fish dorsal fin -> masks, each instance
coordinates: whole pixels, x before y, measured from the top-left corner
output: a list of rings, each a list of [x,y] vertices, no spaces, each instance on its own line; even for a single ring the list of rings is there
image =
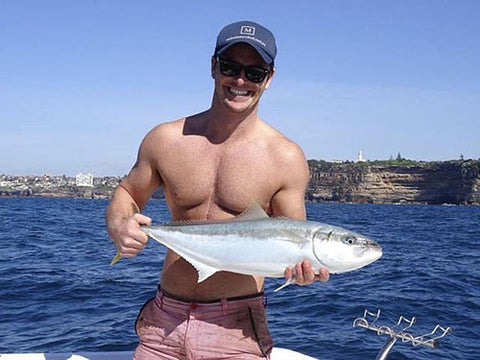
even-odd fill
[[[211,224],[219,224],[237,221],[242,221],[255,220],[269,218],[269,217],[260,205],[256,202],[252,202],[250,206],[240,214],[233,218],[221,220],[178,220],[164,224],[164,225],[173,226],[202,225]]]
[[[255,220],[260,219],[269,218],[269,217],[260,205],[256,202],[252,202],[249,207],[240,214],[233,219],[235,221]]]

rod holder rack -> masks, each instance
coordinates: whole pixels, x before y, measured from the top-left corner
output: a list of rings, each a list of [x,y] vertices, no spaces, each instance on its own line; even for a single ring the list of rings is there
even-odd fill
[[[403,316],[400,316],[396,324],[392,327],[376,324],[380,316],[381,310],[379,310],[375,313],[369,312],[366,308],[363,315],[364,316],[355,319],[353,323],[353,327],[358,327],[374,331],[379,335],[387,335],[391,338],[396,340],[400,339],[404,343],[411,343],[414,347],[419,346],[424,346],[432,348],[438,348],[440,344],[440,339],[444,338],[449,333],[452,331],[450,327],[445,328],[439,325],[436,325],[432,332],[419,336],[415,336],[406,330],[410,329],[414,325],[416,321],[415,317],[408,319]]]

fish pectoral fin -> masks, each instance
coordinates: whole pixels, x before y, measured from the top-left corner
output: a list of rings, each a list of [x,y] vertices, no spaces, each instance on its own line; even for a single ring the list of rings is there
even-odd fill
[[[200,262],[190,259],[185,259],[197,270],[198,274],[198,278],[197,283],[199,283],[205,280],[220,270],[216,268]]]
[[[296,281],[295,277],[292,277],[290,278],[282,285],[273,291],[276,292],[288,286],[288,285],[296,283]]]
[[[309,240],[306,240],[306,239],[292,231],[288,230],[282,230],[282,234],[284,234],[285,238],[289,241],[296,243],[300,245],[303,244]]]

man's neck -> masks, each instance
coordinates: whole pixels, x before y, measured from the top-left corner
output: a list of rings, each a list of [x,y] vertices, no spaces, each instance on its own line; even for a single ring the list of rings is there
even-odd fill
[[[231,138],[242,137],[251,132],[257,124],[259,120],[256,107],[249,112],[234,113],[225,109],[219,109],[218,107],[212,106],[205,114],[205,134],[212,142],[219,143],[224,142]]]

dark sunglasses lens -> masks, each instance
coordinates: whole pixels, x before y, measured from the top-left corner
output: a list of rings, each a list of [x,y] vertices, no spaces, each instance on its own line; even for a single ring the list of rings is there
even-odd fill
[[[224,76],[228,76],[230,77],[238,75],[241,71],[242,68],[241,65],[230,61],[224,60],[220,60],[219,62],[220,66],[220,70],[221,72]]]
[[[255,66],[244,66],[236,62],[225,59],[219,59],[220,72],[225,76],[231,77],[239,75],[244,68],[246,78],[251,82],[258,83],[262,82],[265,78],[269,71],[265,69]]]
[[[265,78],[268,72],[264,69],[259,68],[255,67],[246,67],[245,70],[245,74],[248,80],[253,82],[256,83],[262,82]]]

